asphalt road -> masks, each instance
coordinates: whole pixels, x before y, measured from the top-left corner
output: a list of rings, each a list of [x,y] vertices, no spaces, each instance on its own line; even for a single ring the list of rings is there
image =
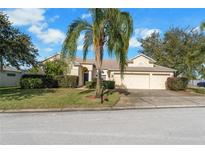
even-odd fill
[[[44,113],[20,113],[11,114],[0,113],[0,144],[205,144],[205,108],[173,108],[171,109],[161,109],[127,110],[110,111],[72,112]]]

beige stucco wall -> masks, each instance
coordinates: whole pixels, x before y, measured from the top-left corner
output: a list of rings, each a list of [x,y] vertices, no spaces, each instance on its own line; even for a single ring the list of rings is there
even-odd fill
[[[22,75],[20,72],[2,71],[4,72],[0,72],[0,87],[15,86],[19,86],[20,79]],[[7,76],[8,73],[11,73],[17,75],[15,76]]]
[[[73,75],[78,76],[79,74],[79,66],[72,65],[70,72],[70,73],[67,74],[69,75]]]
[[[133,62],[134,63],[129,62],[128,65],[128,67],[153,67],[154,65],[154,64],[149,62],[151,61],[143,56],[140,56],[132,60]]]
[[[87,69],[92,71],[93,69],[93,64],[81,64],[82,66],[87,68]]]

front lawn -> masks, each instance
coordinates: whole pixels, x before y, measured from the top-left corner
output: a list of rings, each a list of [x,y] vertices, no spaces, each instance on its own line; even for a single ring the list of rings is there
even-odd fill
[[[119,99],[119,94],[116,92],[112,92],[108,94],[108,101],[104,101],[103,105],[100,103],[100,99],[95,99],[87,96],[91,96],[94,95],[94,90],[87,90],[71,89],[67,88],[49,89],[30,89],[8,88],[0,88],[0,110],[17,109],[30,109],[51,108],[56,108],[77,107],[99,107],[112,106],[116,104]]]
[[[205,94],[205,88],[203,87],[191,87],[193,88],[188,88],[188,91],[195,92],[196,93]]]

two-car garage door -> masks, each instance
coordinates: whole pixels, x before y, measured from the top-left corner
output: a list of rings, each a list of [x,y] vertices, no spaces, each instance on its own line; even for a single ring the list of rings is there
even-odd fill
[[[121,82],[120,84],[124,86],[128,89],[166,89],[166,81],[170,74],[151,74],[147,73],[131,74],[125,73],[124,76],[123,80],[119,81]],[[115,83],[118,84],[118,83],[120,76],[119,74],[115,74],[114,76],[114,80],[118,82]]]

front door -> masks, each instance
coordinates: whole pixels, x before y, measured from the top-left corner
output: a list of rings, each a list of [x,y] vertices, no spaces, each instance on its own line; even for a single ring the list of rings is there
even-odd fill
[[[84,86],[86,82],[87,80],[88,82],[88,72],[84,72]]]

